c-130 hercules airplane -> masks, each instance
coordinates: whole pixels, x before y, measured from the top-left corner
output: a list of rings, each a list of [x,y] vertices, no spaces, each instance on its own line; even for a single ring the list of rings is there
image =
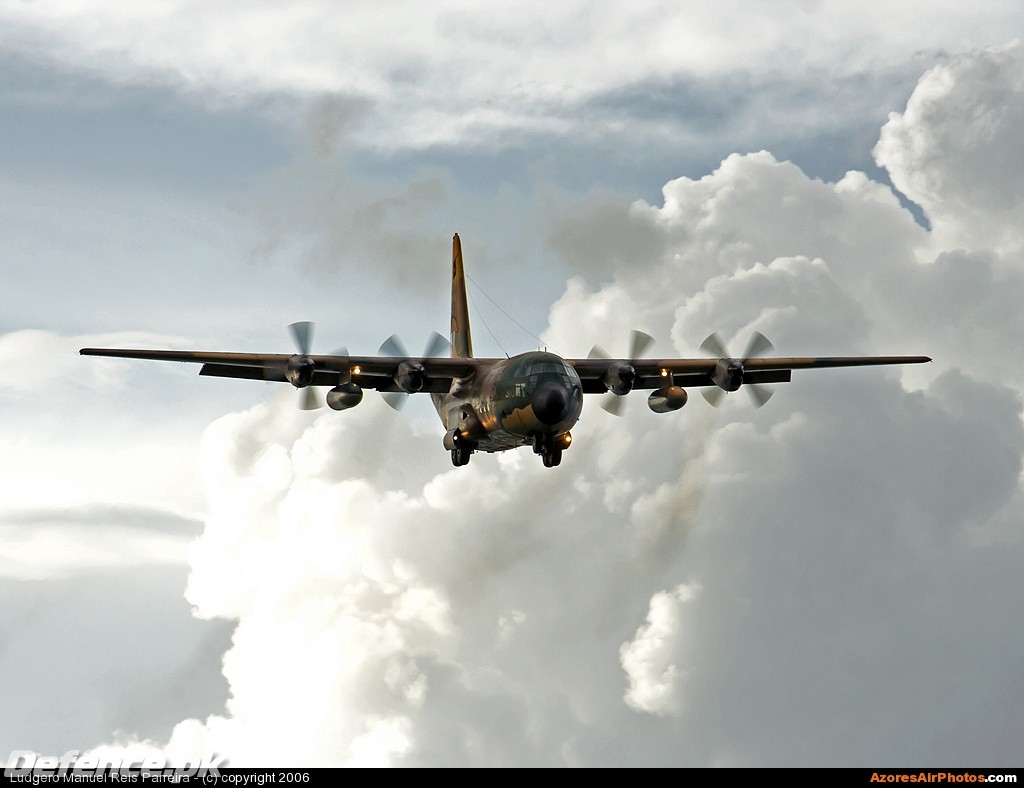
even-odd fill
[[[581,415],[584,394],[605,393],[603,407],[616,414],[624,396],[634,389],[651,390],[647,405],[657,414],[680,410],[689,399],[685,387],[701,387],[705,398],[715,406],[723,394],[745,387],[760,407],[773,393],[762,384],[790,382],[793,369],[922,363],[932,360],[924,356],[881,356],[769,358],[756,355],[772,349],[772,343],[756,332],[743,358],[730,358],[715,333],[700,346],[713,357],[697,359],[654,359],[640,358],[653,339],[642,332],[633,331],[629,358],[613,359],[595,346],[587,359],[567,359],[546,351],[527,352],[510,358],[477,358],[473,356],[461,245],[458,234],[453,239],[450,358],[437,357],[449,343],[435,333],[422,357],[409,356],[395,335],[382,344],[379,356],[355,356],[342,349],[330,355],[310,355],[311,323],[296,323],[289,326],[300,352],[291,355],[220,352],[84,348],[83,355],[202,363],[199,375],[288,382],[305,393],[299,404],[308,410],[319,406],[313,387],[330,386],[325,402],[334,410],[346,410],[360,404],[366,387],[380,391],[391,406],[398,408],[411,393],[429,392],[446,432],[443,441],[456,467],[466,465],[475,451],[496,452],[531,445],[546,467],[557,466],[572,440],[570,431]]]

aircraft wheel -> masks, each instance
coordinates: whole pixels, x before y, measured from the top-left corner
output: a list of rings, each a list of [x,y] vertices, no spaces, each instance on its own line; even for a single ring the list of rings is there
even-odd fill
[[[562,453],[562,449],[552,449],[548,456],[549,460],[549,467],[554,467],[559,465],[561,461]]]
[[[455,467],[459,467],[463,465],[460,449],[456,448],[456,449],[451,450],[451,456],[452,462]]]
[[[551,459],[551,455],[547,453],[542,454],[542,461],[545,467],[552,467]]]
[[[472,449],[468,446],[459,446],[456,450],[459,454],[459,465],[467,465],[470,460]]]

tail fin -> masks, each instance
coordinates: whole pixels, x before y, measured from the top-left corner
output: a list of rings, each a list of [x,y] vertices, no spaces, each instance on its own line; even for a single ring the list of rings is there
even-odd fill
[[[463,266],[461,244],[458,234],[454,234],[453,242],[452,291],[451,302],[451,345],[453,358],[469,358],[473,356],[465,276]]]

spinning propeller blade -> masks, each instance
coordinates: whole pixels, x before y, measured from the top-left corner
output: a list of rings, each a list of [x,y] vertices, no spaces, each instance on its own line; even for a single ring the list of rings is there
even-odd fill
[[[448,340],[436,332],[430,332],[422,358],[438,357],[449,351],[451,346]],[[381,355],[400,358],[410,358],[409,354],[402,340],[396,333],[383,342],[379,349]],[[410,395],[406,392],[381,392],[381,396],[388,405],[396,411],[400,411],[406,404]]]
[[[754,331],[740,364],[745,365],[749,359],[761,356],[775,347],[761,332]],[[720,359],[728,360],[732,359],[718,333],[714,332],[705,339],[700,348],[711,356]],[[770,399],[775,391],[761,384],[751,383],[744,383],[741,388],[746,389],[755,407],[760,408]],[[702,388],[701,393],[707,402],[714,407],[719,406],[726,391],[719,386]]]
[[[654,342],[653,337],[641,331],[635,329],[630,332],[629,351],[628,360],[639,359]],[[612,415],[621,416],[623,411],[624,403],[624,397],[608,391],[599,402],[599,406]],[[588,358],[595,359],[611,359],[610,355],[600,346],[594,345],[588,354]]]

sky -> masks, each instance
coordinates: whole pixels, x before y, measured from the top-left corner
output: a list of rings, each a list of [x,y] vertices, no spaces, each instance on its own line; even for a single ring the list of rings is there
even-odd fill
[[[1024,726],[1023,334],[1024,330],[1024,13],[1015,2],[783,3],[522,3],[506,10],[466,3],[23,2],[0,0],[0,361],[0,673],[5,680],[0,762],[15,750],[159,750],[178,760],[216,753],[238,766],[790,766],[1019,765]],[[289,322],[315,320],[314,350],[372,353],[394,332],[415,349],[447,325],[451,234],[463,238],[477,355],[502,356],[546,346],[571,358],[599,345],[623,354],[631,328],[652,334],[658,355],[694,356],[713,330],[737,353],[758,330],[784,355],[923,354],[935,360],[920,367],[799,372],[760,410],[740,391],[713,410],[697,395],[677,414],[653,415],[635,395],[617,419],[588,401],[561,466],[547,470],[528,450],[483,456],[453,469],[430,405],[416,399],[399,414],[370,393],[355,411],[300,411],[290,386],[198,378],[192,366],[78,356],[83,346],[290,352]]]

